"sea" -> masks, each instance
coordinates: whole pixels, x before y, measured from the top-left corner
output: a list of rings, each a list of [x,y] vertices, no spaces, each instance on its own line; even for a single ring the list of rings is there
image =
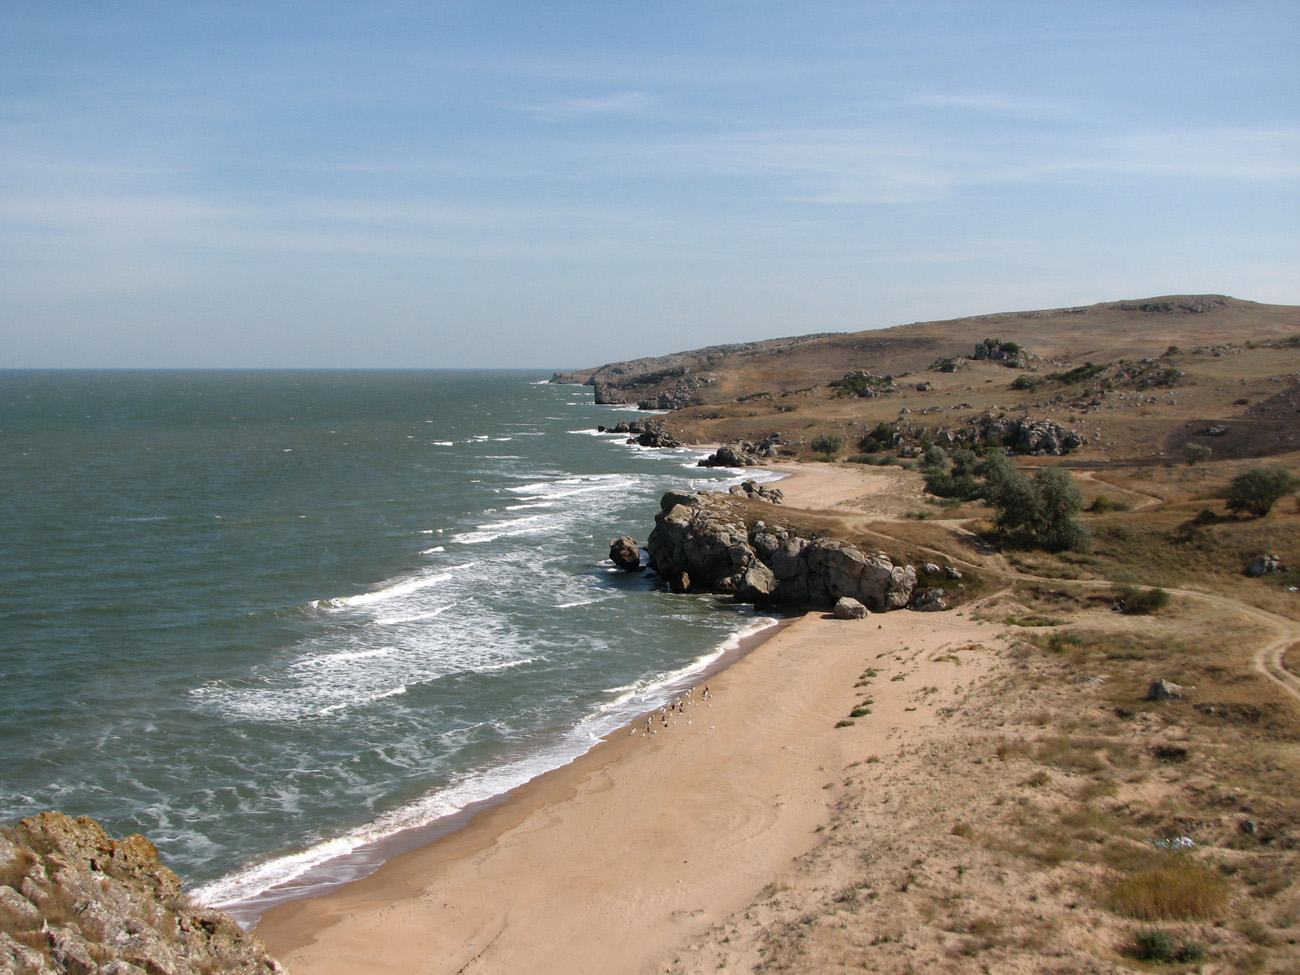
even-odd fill
[[[225,907],[250,927],[270,905],[364,876],[396,850],[429,841],[543,772],[563,765],[721,666],[745,638],[775,621],[715,597],[671,595],[650,573],[622,573],[607,560],[610,539],[628,533],[644,544],[664,490],[734,485],[740,472],[696,467],[701,449],[644,449],[596,429],[644,413],[596,404],[588,387],[551,384],[542,373],[467,371],[0,371],[0,822],[51,809],[95,818],[114,836],[143,832],[200,902]]]

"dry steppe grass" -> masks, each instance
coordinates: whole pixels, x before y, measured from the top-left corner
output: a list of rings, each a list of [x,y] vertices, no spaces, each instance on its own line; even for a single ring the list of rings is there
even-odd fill
[[[1079,590],[1035,583],[1015,587],[984,603],[981,612],[999,620],[1010,610],[1062,620],[1058,626],[1025,626],[995,680],[969,690],[947,719],[949,734],[944,740],[850,761],[843,771],[845,787],[821,844],[745,911],[727,920],[668,968],[674,972],[1113,972],[1146,970],[1142,946],[1173,944],[1169,957],[1198,960],[1204,971],[1285,972],[1300,970],[1300,725],[1293,702],[1255,671],[1250,651],[1262,634],[1253,622],[1191,598],[1178,599],[1147,617],[1121,617]],[[877,696],[908,685],[906,653],[874,662],[863,678]],[[1146,687],[1158,675],[1197,684],[1185,699],[1147,702]],[[867,715],[842,731],[849,736],[874,719]]]

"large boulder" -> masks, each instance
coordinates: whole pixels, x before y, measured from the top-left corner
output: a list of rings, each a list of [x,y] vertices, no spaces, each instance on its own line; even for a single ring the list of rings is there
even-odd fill
[[[845,596],[837,600],[832,611],[835,618],[847,620],[866,618],[869,614],[868,608],[858,600]]]
[[[630,572],[640,571],[641,567],[640,549],[635,540],[625,535],[611,541],[609,553],[609,557],[620,569]]]
[[[1280,558],[1275,555],[1270,554],[1257,557],[1251,561],[1245,570],[1245,574],[1251,577],[1260,577],[1269,574],[1287,571]]]

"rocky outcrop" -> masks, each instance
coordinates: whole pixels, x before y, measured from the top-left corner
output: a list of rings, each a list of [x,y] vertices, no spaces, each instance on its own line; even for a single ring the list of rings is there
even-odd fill
[[[648,410],[678,410],[694,404],[698,401],[697,395],[700,390],[716,382],[716,377],[708,375],[686,377],[668,389],[660,391],[648,397],[642,398],[637,401],[638,408]]]
[[[1037,356],[1027,351],[1017,343],[993,339],[984,339],[986,341],[976,344],[972,358],[978,361],[996,361],[1010,368],[1036,368],[1042,360]]]
[[[763,501],[774,504],[783,504],[784,493],[781,489],[758,484],[752,480],[747,480],[729,489],[729,493],[736,496]]]
[[[1061,455],[1086,443],[1086,439],[1081,434],[1054,421],[1045,419],[1034,420],[1027,417],[996,417],[985,415],[972,418],[969,422],[970,433],[967,439],[975,442],[994,440],[1018,453],[1044,455]]]
[[[1150,685],[1146,696],[1147,700],[1176,700],[1184,698],[1187,689],[1181,685],[1162,679],[1155,681]]]
[[[845,374],[841,379],[830,382],[829,386],[838,390],[841,395],[853,395],[863,398],[874,398],[896,393],[898,389],[892,375],[878,376],[864,370],[858,370]]]
[[[215,972],[251,975],[285,972],[254,935],[245,933],[226,912],[196,906],[182,894],[180,878],[159,861],[155,847],[139,833],[114,841],[95,821],[48,811],[0,831],[0,971],[37,975],[72,973],[81,975],[197,975]]]
[[[629,438],[628,443],[633,443],[644,447],[670,449],[678,448],[683,445],[681,441],[672,435],[661,429],[647,429],[634,438]]]
[[[1270,554],[1257,557],[1250,562],[1244,571],[1246,575],[1252,577],[1261,577],[1265,575],[1287,571],[1286,567],[1278,556]]]
[[[918,578],[914,567],[896,565],[883,553],[866,554],[844,541],[805,537],[787,527],[758,522],[751,527],[724,495],[667,493],[663,497],[655,528],[647,541],[648,565],[675,589],[730,594],[742,602],[830,607],[842,596],[852,597],[877,613],[907,606]]]
[[[722,445],[714,454],[697,462],[697,466],[710,468],[715,467],[732,467],[739,468],[765,465],[767,459],[775,457],[777,453],[776,447],[781,441],[779,435],[772,435],[757,443],[742,440]]]
[[[679,439],[667,431],[661,421],[650,420],[646,421],[623,421],[612,427],[598,426],[598,431],[604,433],[628,433],[636,435],[628,438],[627,443],[656,448],[677,448],[683,445]]]
[[[948,606],[945,590],[938,588],[928,588],[915,591],[909,602],[909,607],[919,612],[929,612],[946,610]]]
[[[934,371],[946,373],[954,373],[966,367],[970,360],[963,356],[939,357],[929,367],[930,371]]]
[[[611,541],[609,552],[609,557],[619,569],[629,572],[638,572],[641,568],[641,561],[640,550],[635,540],[625,535]]]

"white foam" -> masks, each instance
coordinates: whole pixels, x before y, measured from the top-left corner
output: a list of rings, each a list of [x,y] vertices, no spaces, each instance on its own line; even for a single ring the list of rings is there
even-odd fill
[[[317,714],[323,716],[336,713],[342,710],[372,703],[387,698],[405,694],[408,690],[404,684],[397,687],[381,691],[377,693],[327,706],[318,710]]]
[[[379,625],[387,626],[420,621],[434,618],[440,615],[457,604],[451,603],[431,610],[400,616],[376,618],[375,623]]]
[[[452,579],[454,574],[450,572],[442,572],[397,582],[378,590],[358,594],[353,596],[341,597],[312,601],[309,606],[329,610],[337,610],[369,605],[413,593]]]

